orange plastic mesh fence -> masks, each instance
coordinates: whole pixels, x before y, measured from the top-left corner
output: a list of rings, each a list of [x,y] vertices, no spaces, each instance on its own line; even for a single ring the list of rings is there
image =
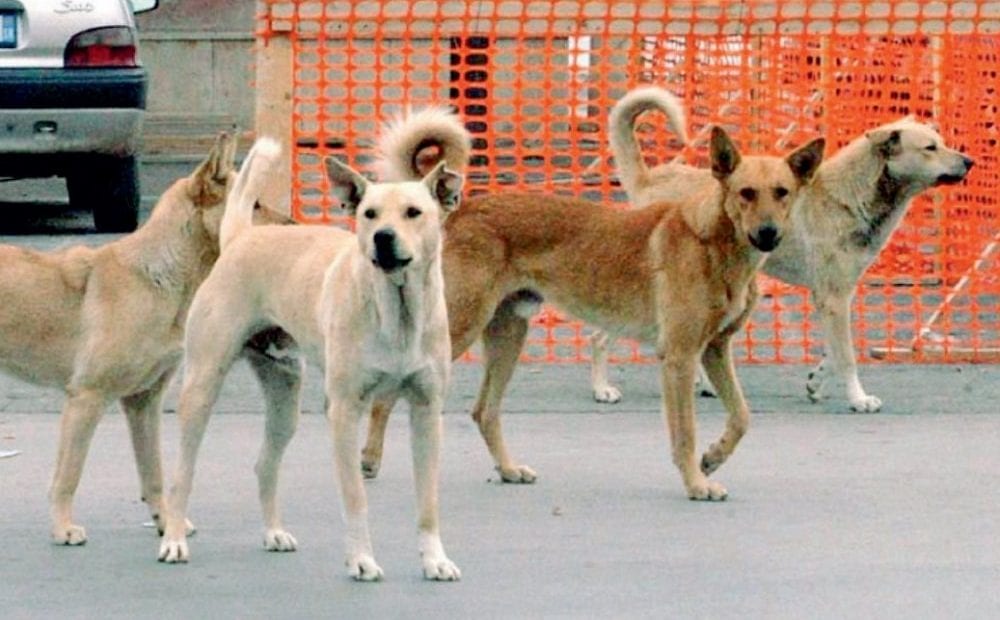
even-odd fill
[[[983,361],[996,359],[1000,350],[1000,228],[998,224],[997,107],[1000,97],[1000,2],[904,2],[792,1],[671,3],[628,1],[298,1],[260,2],[258,35],[266,46],[271,37],[289,36],[294,51],[293,206],[295,217],[306,223],[344,223],[326,195],[321,158],[338,153],[359,169],[369,169],[374,136],[381,120],[408,104],[452,103],[463,116],[475,140],[468,185],[473,193],[519,190],[570,194],[626,207],[609,153],[606,129],[608,109],[629,89],[647,83],[663,85],[682,98],[688,112],[689,131],[700,143],[684,155],[691,162],[705,165],[704,127],[723,122],[746,152],[781,152],[821,133],[828,138],[828,155],[866,130],[908,114],[935,121],[948,144],[976,159],[976,166],[963,184],[930,190],[915,200],[895,235],[864,278],[855,298],[853,332],[860,359]],[[741,360],[757,362],[804,362],[818,357],[823,339],[806,290],[762,277],[763,299],[735,348]],[[536,361],[578,361],[589,357],[586,327],[547,309],[535,322],[525,356]],[[682,153],[664,129],[665,120],[650,113],[639,126],[640,140],[651,164]],[[617,361],[651,361],[650,348],[622,341],[613,352]]]

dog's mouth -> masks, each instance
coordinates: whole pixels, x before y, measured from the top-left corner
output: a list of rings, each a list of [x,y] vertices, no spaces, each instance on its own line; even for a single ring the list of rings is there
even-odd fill
[[[412,262],[412,257],[399,257],[392,253],[385,253],[377,252],[375,258],[372,259],[372,264],[385,272],[390,273],[404,268]]]
[[[938,176],[935,182],[935,185],[952,185],[957,184],[961,182],[965,179],[966,175],[965,173],[961,174],[943,174]]]

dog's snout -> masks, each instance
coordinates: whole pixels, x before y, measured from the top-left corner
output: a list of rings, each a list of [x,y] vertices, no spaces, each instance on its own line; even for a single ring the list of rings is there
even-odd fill
[[[780,231],[778,227],[773,224],[769,223],[760,226],[751,237],[751,243],[758,249],[765,252],[769,252],[776,248],[780,240]]]
[[[975,164],[975,160],[967,156],[963,155],[962,157],[962,161],[966,171],[970,170]]]
[[[376,231],[373,235],[372,239],[374,246],[374,257],[372,261],[376,266],[386,271],[392,271],[399,268],[404,267],[411,262],[412,257],[400,256],[397,246],[397,234],[390,228],[383,228]]]

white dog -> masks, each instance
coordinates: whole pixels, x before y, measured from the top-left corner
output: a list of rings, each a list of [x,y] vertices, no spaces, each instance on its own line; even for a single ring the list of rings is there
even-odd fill
[[[761,271],[788,283],[809,287],[821,320],[834,375],[845,383],[847,400],[854,411],[871,412],[881,408],[881,399],[864,391],[858,377],[852,341],[850,311],[856,285],[899,224],[913,198],[930,187],[961,182],[971,168],[974,160],[947,146],[937,131],[909,116],[864,133],[821,164],[811,184],[802,193],[787,236],[765,262]],[[673,162],[647,170],[634,135],[635,119],[646,110],[658,110],[665,114],[671,129],[686,143],[683,106],[666,89],[646,87],[631,91],[614,106],[609,119],[611,146],[622,184],[635,208],[665,200],[681,200],[714,182],[711,171]],[[614,402],[622,396],[618,390],[607,382],[605,336],[595,336],[592,381],[596,400]],[[808,376],[807,391],[809,398],[818,402],[827,372],[826,356]]]
[[[274,143],[259,142],[244,170],[249,174],[235,189],[221,225],[221,259],[193,300],[185,343],[185,373],[179,407],[182,429],[182,453],[168,503],[167,530],[158,554],[161,562],[184,562],[190,557],[183,528],[198,446],[222,380],[247,340],[278,330],[285,336],[266,354],[248,356],[267,394],[266,438],[256,468],[266,529],[265,548],[277,551],[293,551],[298,543],[283,527],[275,498],[281,455],[295,430],[303,359],[325,366],[329,419],[345,519],[348,574],[359,580],[379,580],[383,573],[374,559],[368,530],[366,494],[362,483],[357,434],[358,419],[369,411],[375,399],[404,397],[410,403],[413,453],[419,512],[419,548],[426,579],[458,580],[461,572],[445,554],[438,531],[437,482],[442,407],[450,369],[450,344],[441,270],[441,226],[446,216],[458,206],[463,178],[445,165],[464,170],[469,150],[469,136],[455,116],[444,110],[431,107],[391,124],[380,144],[395,156],[416,157],[421,149],[436,144],[446,156],[422,181],[372,183],[332,157],[325,161],[333,193],[357,219],[357,235],[335,228],[311,226],[250,226],[249,209],[277,153]],[[417,140],[410,144],[394,140],[404,125]]]

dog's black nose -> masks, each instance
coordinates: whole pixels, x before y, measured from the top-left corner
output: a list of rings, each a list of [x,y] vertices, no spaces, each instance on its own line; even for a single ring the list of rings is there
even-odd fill
[[[757,229],[755,234],[751,235],[751,242],[755,247],[761,251],[766,252],[772,251],[778,244],[780,240],[780,232],[778,228],[772,224],[764,224]]]
[[[384,248],[392,250],[395,242],[396,235],[392,229],[384,228],[375,232],[373,236],[373,241],[377,250]]]
[[[976,162],[972,158],[963,155],[962,160],[966,171],[970,170]]]

